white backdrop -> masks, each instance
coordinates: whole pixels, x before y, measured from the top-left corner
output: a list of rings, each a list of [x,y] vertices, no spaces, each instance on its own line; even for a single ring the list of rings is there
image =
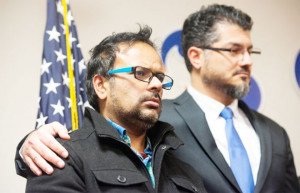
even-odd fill
[[[300,49],[300,0],[254,0],[250,1],[230,0],[201,1],[197,0],[154,0],[150,1],[142,0],[72,0],[71,7],[76,24],[84,57],[88,59],[88,51],[102,39],[113,32],[118,32],[127,30],[134,31],[138,29],[137,23],[147,24],[153,28],[153,38],[159,46],[174,31],[180,30],[184,19],[191,13],[199,9],[202,5],[214,2],[229,4],[241,9],[251,15],[255,22],[253,30],[253,41],[255,46],[261,48],[263,54],[255,60],[253,75],[261,90],[261,103],[259,111],[270,117],[286,128],[290,138],[298,175],[300,175],[300,128],[299,124],[300,106],[300,88],[296,82],[295,71],[295,61]],[[43,34],[46,21],[46,0],[28,0],[24,1],[10,0],[0,0],[0,90],[0,149],[2,172],[0,172],[0,192],[7,193],[24,192],[25,180],[15,174],[14,163],[14,155],[17,144],[26,133],[33,129],[37,112],[37,104],[39,89],[40,68],[42,51]],[[175,78],[175,87],[170,93],[165,92],[165,97],[171,98],[177,96],[189,82],[188,75],[184,65],[183,60],[174,46],[168,53],[166,60],[166,64],[169,70],[169,74]]]

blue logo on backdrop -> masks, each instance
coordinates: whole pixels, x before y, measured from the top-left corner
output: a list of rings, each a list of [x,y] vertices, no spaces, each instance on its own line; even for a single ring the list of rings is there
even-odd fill
[[[260,89],[256,81],[251,76],[250,85],[250,90],[249,92],[242,100],[247,103],[248,106],[253,109],[258,110],[258,109],[260,105],[261,100],[261,96]]]
[[[183,58],[183,53],[181,45],[181,30],[172,33],[167,37],[163,43],[161,51],[162,58],[164,63],[166,63],[166,58],[169,51],[175,46],[178,48],[178,52]],[[259,87],[255,80],[251,77],[250,86],[250,90],[247,96],[245,96],[242,100],[248,104],[250,108],[257,110],[259,108],[261,100],[261,95]],[[297,59],[296,68],[296,74],[299,87],[300,87],[300,54],[299,54]]]
[[[300,52],[299,52],[296,60],[295,71],[296,79],[299,87],[300,89]]]
[[[161,53],[164,64],[166,61],[166,57],[171,48],[173,48],[175,45],[178,49],[179,54],[183,57],[183,53],[181,45],[181,29],[180,31],[176,31],[172,33],[167,37],[162,46],[162,53]]]

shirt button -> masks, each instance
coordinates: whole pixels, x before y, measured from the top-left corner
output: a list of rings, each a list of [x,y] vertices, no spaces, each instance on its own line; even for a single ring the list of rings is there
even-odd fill
[[[166,148],[166,145],[164,145],[160,148],[163,150],[167,149]]]
[[[118,181],[122,183],[125,183],[127,179],[125,178],[127,177],[121,176],[119,175],[117,178]]]

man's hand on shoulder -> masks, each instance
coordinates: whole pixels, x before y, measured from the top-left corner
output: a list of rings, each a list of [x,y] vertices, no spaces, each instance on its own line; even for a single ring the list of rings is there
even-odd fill
[[[65,164],[61,158],[67,158],[68,154],[67,150],[54,138],[59,136],[61,139],[68,140],[70,139],[70,137],[67,130],[64,126],[57,122],[54,122],[49,124],[44,125],[38,129],[29,134],[21,148],[19,152],[23,160],[28,166],[32,172],[39,176],[42,175],[42,171],[48,174],[53,174],[53,168],[50,163],[59,168],[63,168]]]

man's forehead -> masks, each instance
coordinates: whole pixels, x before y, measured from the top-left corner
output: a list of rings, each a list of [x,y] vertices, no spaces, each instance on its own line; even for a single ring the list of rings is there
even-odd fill
[[[216,40],[213,42],[217,43],[218,42],[226,44],[239,45],[252,45],[251,35],[251,31],[247,30],[244,30],[243,28],[236,24],[234,24],[227,22],[219,22],[221,23],[217,23],[215,27],[215,32]]]
[[[132,43],[128,42],[122,42],[118,44],[117,47],[118,47],[117,54],[123,54],[127,53],[129,49],[133,46],[135,42],[130,42]]]
[[[148,44],[143,42],[135,42],[137,43],[129,44],[121,44],[118,46],[119,50],[116,54],[116,62],[117,66],[121,65],[132,66],[141,66],[149,68],[155,70],[164,71],[164,66],[161,58],[159,54],[155,48]]]
[[[117,44],[118,50],[117,52],[122,54],[126,53],[132,49],[140,49],[144,47],[150,47],[148,48],[155,50],[156,52],[156,49],[152,46],[145,42],[141,41],[134,41],[130,42],[122,42]]]

